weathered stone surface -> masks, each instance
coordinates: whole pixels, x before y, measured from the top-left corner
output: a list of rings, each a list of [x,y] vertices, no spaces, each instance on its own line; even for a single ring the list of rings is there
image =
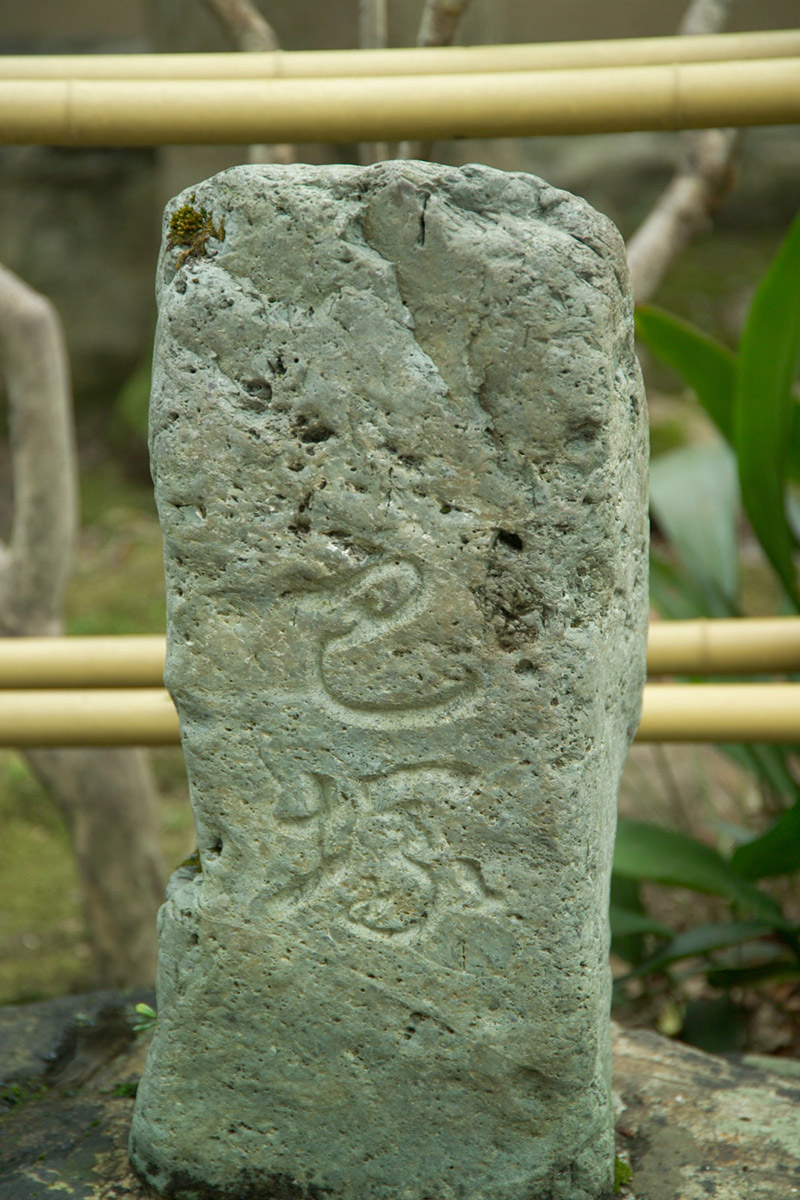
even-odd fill
[[[137,1169],[169,1196],[266,1196],[388,1200],[591,1200],[609,1193],[612,1156],[606,905],[617,783],[638,712],[646,627],[645,415],[632,335],[623,247],[613,227],[582,202],[531,177],[482,169],[396,163],[369,168],[237,167],[172,202],[206,209],[209,233],[190,253],[166,248],[159,267],[159,326],[151,416],[151,461],[164,537],[169,600],[167,681],[180,713],[203,871],[178,871],[160,917],[159,1023],[137,1099],[130,1149]]]

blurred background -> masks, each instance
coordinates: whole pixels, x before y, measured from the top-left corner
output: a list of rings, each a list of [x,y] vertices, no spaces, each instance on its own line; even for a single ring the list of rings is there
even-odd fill
[[[247,147],[68,149],[0,146],[0,262],[53,302],[65,327],[72,374],[80,467],[81,535],[65,612],[66,630],[74,634],[160,632],[165,628],[161,548],[147,466],[146,417],[155,311],[153,285],[164,203],[180,189],[247,158]],[[63,815],[21,754],[0,750],[0,1004],[36,1000],[106,984],[87,929],[86,905]],[[736,347],[753,295],[800,207],[800,140],[798,127],[746,129],[732,167],[732,184],[712,224],[673,261],[651,300],[731,348]],[[634,748],[623,785],[619,811],[723,849],[761,829],[797,799],[792,748],[782,754],[783,785],[739,756],[704,747],[641,747]],[[432,157],[453,164],[472,162],[532,172],[585,198],[613,219],[628,239],[655,205],[685,154],[685,134],[633,134],[435,143]],[[202,0],[4,0],[0,17],[0,54],[234,50],[235,36]],[[767,991],[745,982],[716,987],[703,958],[700,970],[644,976],[619,991],[617,1015],[710,1045],[724,1015],[726,1046],[789,1054],[800,1048],[798,974],[770,977]],[[683,1],[567,0],[548,5],[527,0],[471,0],[454,39],[465,44],[673,35],[687,9]],[[653,460],[686,447],[717,445],[718,433],[682,379],[641,346],[652,422]],[[358,0],[258,0],[283,50],[356,47],[360,36]],[[161,849],[169,871],[193,850],[194,838],[181,752],[167,749],[153,752]],[[782,589],[745,521],[737,517],[737,603],[744,614],[763,615],[786,610]],[[674,934],[698,923],[697,892],[642,881],[635,905]],[[784,29],[797,23],[797,0],[741,0],[731,4],[727,30]],[[0,398],[0,537],[7,540],[14,511],[5,397]],[[422,0],[390,0],[388,45],[415,44]],[[299,146],[298,161],[358,162],[358,146]],[[800,917],[796,876],[784,876],[767,885],[784,912]],[[617,940],[617,975],[654,950],[643,925],[637,946]],[[703,919],[710,926],[730,913],[728,899],[708,899]],[[653,544],[669,563],[675,551],[656,519]]]

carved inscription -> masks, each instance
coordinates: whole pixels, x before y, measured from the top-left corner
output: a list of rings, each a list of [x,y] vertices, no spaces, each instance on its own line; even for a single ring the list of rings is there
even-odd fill
[[[312,902],[321,891],[337,890],[351,922],[365,930],[382,936],[413,935],[433,916],[434,907],[445,894],[470,906],[488,910],[498,906],[499,896],[485,881],[478,861],[458,856],[439,827],[435,812],[442,806],[467,806],[474,787],[473,771],[463,765],[432,763],[398,768],[383,775],[345,779],[305,772],[291,780],[282,780],[271,771],[270,797],[278,827],[291,841],[297,870],[289,882],[260,892],[259,905],[281,909]]]
[[[263,758],[268,771],[268,801],[293,865],[260,894],[259,903],[277,909],[315,902],[321,890],[336,891],[350,923],[373,935],[414,937],[429,922],[444,895],[471,906],[490,907],[498,901],[483,879],[480,863],[458,857],[442,832],[441,812],[447,807],[467,809],[475,784],[473,769],[460,762],[401,763],[387,772],[369,776],[296,770],[286,777],[265,747]],[[282,627],[292,629],[286,659],[291,665],[291,682],[328,714],[349,725],[386,730],[437,723],[467,712],[478,691],[478,674],[469,663],[444,661],[442,676],[424,677],[413,657],[413,623],[434,605],[433,589],[421,565],[400,557],[371,565],[335,581],[293,595],[283,603],[292,605],[291,623],[281,617]],[[366,680],[347,665],[384,661],[392,662],[392,674],[375,682],[375,668]],[[383,652],[371,656],[377,642]]]
[[[382,730],[413,728],[469,715],[478,699],[479,676],[467,653],[463,655],[426,643],[431,661],[425,663],[415,637],[421,618],[436,611],[434,588],[422,566],[400,556],[351,572],[346,577],[288,590],[275,602],[269,633],[258,656],[274,692],[307,694],[326,715],[351,727]],[[360,665],[378,648],[382,653],[372,658],[372,663],[383,657],[383,670],[379,677],[375,664],[366,677]]]

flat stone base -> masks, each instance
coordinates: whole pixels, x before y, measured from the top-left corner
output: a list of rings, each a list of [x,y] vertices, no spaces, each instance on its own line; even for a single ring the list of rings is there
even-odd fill
[[[153,995],[104,992],[0,1010],[0,1200],[153,1200],[155,1194],[132,1171],[126,1153],[133,1104],[130,1089],[141,1072],[149,1038],[134,1039],[124,1019],[138,1000],[153,1000]],[[789,1200],[800,1195],[800,1063],[773,1058],[768,1069],[737,1065],[647,1032],[629,1032],[613,1028],[615,1090],[622,1107],[617,1120],[617,1151],[634,1168],[633,1182],[620,1194],[641,1200]],[[221,1195],[204,1192],[196,1200],[222,1200]],[[262,1200],[283,1200],[277,1193]]]

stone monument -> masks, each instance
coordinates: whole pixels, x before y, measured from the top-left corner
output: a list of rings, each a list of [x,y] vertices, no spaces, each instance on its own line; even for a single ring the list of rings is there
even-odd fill
[[[134,1166],[163,1195],[190,1200],[597,1200],[610,1194],[612,1173],[607,896],[619,776],[638,718],[646,635],[646,421],[621,238],[589,205],[532,177],[489,169],[397,162],[368,167],[236,167],[172,201],[158,276],[159,316],[151,413],[152,466],[164,538],[168,597],[167,684],[179,708],[200,860],[175,872],[159,920],[158,1024],[138,1094],[130,1145]]]

